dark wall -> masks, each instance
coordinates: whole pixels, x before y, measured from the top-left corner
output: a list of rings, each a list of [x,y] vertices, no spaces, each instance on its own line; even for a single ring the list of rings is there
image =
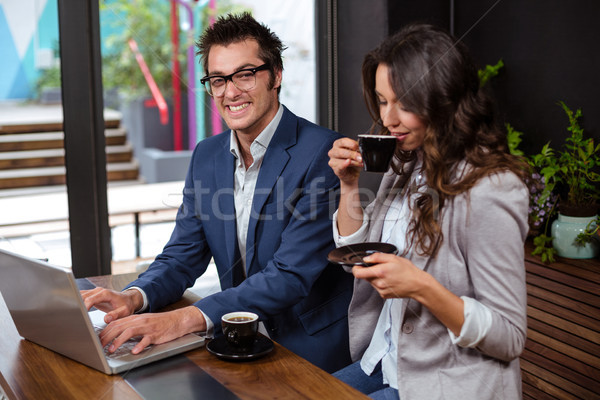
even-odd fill
[[[319,51],[319,123],[337,131],[346,136],[356,138],[359,133],[366,132],[371,125],[371,119],[364,104],[361,85],[361,67],[365,54],[379,44],[387,34],[388,0],[317,0],[317,21],[319,32],[317,44]],[[360,186],[374,194],[381,178],[379,174],[366,173],[361,175]],[[333,31],[327,33],[328,29]],[[371,197],[367,196],[366,201]]]
[[[336,30],[337,34],[335,73],[335,125],[329,125],[343,134],[353,137],[368,128],[371,122],[365,108],[360,87],[360,67],[365,53],[373,48],[389,33],[395,32],[407,23],[419,21],[437,24],[449,30],[466,43],[480,69],[501,59],[506,63],[499,75],[489,83],[498,103],[500,123],[507,122],[523,134],[522,148],[527,154],[537,153],[546,142],[551,141],[554,147],[562,146],[567,135],[568,118],[556,103],[561,99],[572,109],[581,108],[583,113],[581,123],[586,135],[600,139],[600,97],[596,93],[600,85],[600,1],[596,0],[499,0],[378,0],[369,2],[357,0],[319,0],[318,4],[325,2],[335,5],[337,20]],[[360,185],[371,189],[376,187],[379,178],[371,174],[363,174]],[[321,37],[320,46],[329,38]]]
[[[549,139],[558,146],[569,133],[566,129],[569,120],[557,103],[561,99],[572,109],[581,108],[583,113],[582,125],[586,134],[596,138],[600,137],[600,99],[597,92],[600,87],[600,3],[596,0],[570,0],[531,1],[503,0],[489,14],[466,35],[464,39],[482,63],[494,63],[501,57],[507,67],[493,84],[504,118],[524,134],[523,148],[536,152]],[[459,32],[466,32],[479,13],[483,12],[482,6],[469,5],[465,2],[463,6],[457,7],[456,25]],[[491,3],[483,0],[482,4]]]
[[[600,85],[600,0],[533,0],[529,1],[513,0],[448,0],[396,1],[390,0],[390,33],[412,20],[443,21],[439,24],[449,29],[451,22],[443,23],[446,16],[453,21],[454,33],[467,44],[480,68],[503,59],[505,66],[499,75],[490,82],[499,106],[501,121],[508,122],[516,129],[523,132],[522,149],[529,153],[537,152],[550,139],[555,147],[561,146],[569,133],[566,129],[569,120],[557,103],[561,99],[572,109],[581,108],[583,113],[582,125],[586,134],[598,139],[600,135],[600,98],[596,93]],[[450,10],[452,6],[454,11],[452,20]]]
[[[451,29],[451,14],[452,4],[450,0],[388,0],[389,28],[389,32],[392,33],[398,30],[403,26],[412,22],[416,22],[431,23],[449,30]]]
[[[361,83],[361,70],[363,59],[366,53],[376,46],[387,35],[386,19],[386,0],[356,1],[343,0],[338,2],[338,53],[339,107],[338,128],[341,133],[347,136],[355,137],[360,133],[366,132],[371,124],[371,120],[364,104]]]
[[[377,45],[387,34],[388,0],[371,0],[367,2],[363,0],[316,0],[318,39],[317,39],[319,78],[318,86],[319,110],[319,123],[350,137],[356,137],[358,133],[364,132],[370,127],[370,119],[363,102],[361,86],[361,66],[365,54]]]

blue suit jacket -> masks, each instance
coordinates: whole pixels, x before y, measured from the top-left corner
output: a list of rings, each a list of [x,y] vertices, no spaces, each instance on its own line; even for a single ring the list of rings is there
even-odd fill
[[[199,143],[194,151],[185,184],[183,203],[178,213],[175,227],[170,240],[150,268],[129,286],[139,286],[147,295],[151,312],[179,299],[186,288],[192,286],[196,279],[205,272],[210,259],[214,258],[223,290],[195,303],[214,322],[216,335],[220,333],[220,317],[227,312],[245,310],[257,313],[274,340],[327,371],[337,370],[350,362],[348,340],[347,311],[352,292],[352,277],[337,266],[327,263],[327,253],[335,247],[332,238],[331,215],[336,210],[339,181],[328,165],[328,150],[340,135],[299,118],[284,107],[283,117],[268,147],[258,176],[248,229],[246,263],[247,277],[238,287],[233,287],[232,266],[241,264],[237,241],[233,190],[235,160],[229,149],[230,131],[206,139]]]

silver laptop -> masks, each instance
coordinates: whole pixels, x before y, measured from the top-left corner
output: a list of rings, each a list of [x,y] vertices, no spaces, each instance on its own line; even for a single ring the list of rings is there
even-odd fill
[[[97,333],[101,327],[94,327],[92,319],[103,323],[101,315],[90,317],[82,299],[74,277],[71,272],[44,262],[22,256],[0,249],[0,291],[20,335],[26,339],[107,374],[119,373],[199,347],[204,344],[204,337],[194,334],[189,334],[168,343],[150,346],[137,355],[132,355],[128,349],[133,348],[131,344],[125,344],[126,350],[118,350],[113,356],[103,349]],[[97,313],[101,311],[91,311]]]

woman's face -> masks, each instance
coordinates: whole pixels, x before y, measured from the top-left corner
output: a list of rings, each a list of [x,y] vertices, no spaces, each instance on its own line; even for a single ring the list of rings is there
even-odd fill
[[[379,64],[376,71],[375,91],[379,102],[379,112],[383,125],[389,130],[390,134],[396,137],[399,148],[404,151],[410,151],[415,150],[421,147],[423,143],[427,127],[419,117],[415,114],[406,110],[396,96],[390,83],[389,74],[389,67],[385,64]]]

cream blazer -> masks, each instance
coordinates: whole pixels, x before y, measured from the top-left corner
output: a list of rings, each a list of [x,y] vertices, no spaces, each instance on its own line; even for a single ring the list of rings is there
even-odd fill
[[[415,265],[431,274],[444,286],[458,296],[468,296],[486,305],[492,312],[492,325],[489,332],[476,348],[465,348],[452,344],[447,329],[421,304],[413,300],[405,301],[399,316],[402,322],[398,337],[398,386],[401,400],[475,400],[498,399],[514,400],[522,398],[519,356],[523,350],[526,338],[526,294],[524,260],[524,243],[528,230],[527,222],[529,198],[528,190],[515,174],[505,172],[483,178],[469,191],[447,202],[440,215],[443,235],[443,241],[436,258],[420,256],[413,250],[411,260]],[[353,361],[359,360],[370,343],[384,301],[367,281],[355,279],[353,296],[349,308],[350,351]],[[380,241],[385,214],[398,191],[403,189],[410,173],[400,177],[390,170],[383,178],[375,200],[364,210],[369,218],[368,241]]]

